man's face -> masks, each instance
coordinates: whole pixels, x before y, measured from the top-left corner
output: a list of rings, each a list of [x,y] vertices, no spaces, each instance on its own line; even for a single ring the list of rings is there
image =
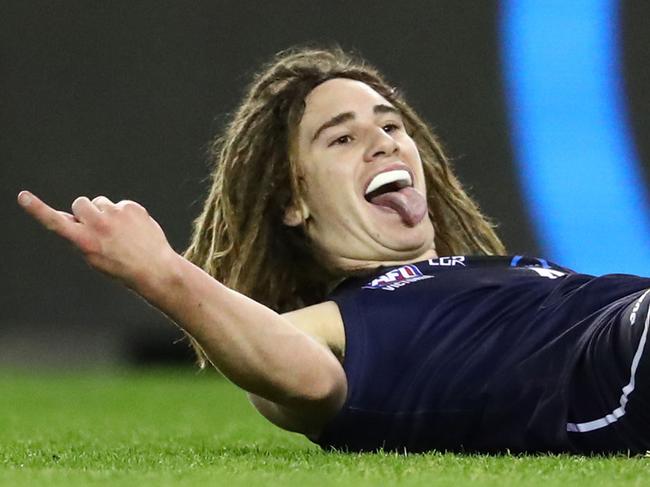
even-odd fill
[[[400,114],[389,102],[366,84],[354,80],[338,78],[323,83],[315,88],[305,99],[305,111],[298,128],[298,165],[305,182],[304,211],[309,214],[306,227],[307,234],[338,268],[345,269],[382,263],[404,262],[435,256],[433,248],[433,227],[427,213],[425,184],[419,152],[412,138],[407,134]],[[295,210],[290,209],[284,218],[287,224],[294,225],[300,222]]]

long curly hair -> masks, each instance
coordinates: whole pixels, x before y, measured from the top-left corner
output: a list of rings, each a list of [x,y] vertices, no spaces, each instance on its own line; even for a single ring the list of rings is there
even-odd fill
[[[337,48],[328,49],[298,48],[281,52],[259,71],[248,88],[242,102],[231,118],[223,134],[215,138],[211,146],[213,165],[210,190],[201,213],[194,223],[193,236],[184,256],[224,284],[279,312],[283,312],[323,301],[331,289],[346,274],[327,265],[307,237],[302,226],[292,227],[283,224],[284,211],[291,205],[297,205],[304,190],[295,158],[295,144],[298,127],[305,109],[305,98],[317,85],[334,78],[347,78],[365,83],[394,105],[401,113],[407,130],[419,149],[425,175],[429,213],[435,232],[435,247],[438,255],[479,254],[504,254],[505,249],[494,230],[494,225],[482,214],[477,205],[466,193],[455,176],[439,142],[428,126],[376,69],[358,57]],[[195,343],[202,364],[200,349]]]

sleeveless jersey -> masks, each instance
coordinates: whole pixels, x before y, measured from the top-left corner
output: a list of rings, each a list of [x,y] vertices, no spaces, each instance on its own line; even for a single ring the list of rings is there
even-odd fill
[[[316,442],[323,447],[352,451],[392,450],[416,452],[430,450],[497,452],[569,452],[578,450],[567,429],[570,419],[571,391],[576,363],[594,334],[629,303],[628,295],[650,287],[650,279],[627,275],[594,276],[575,273],[541,259],[522,257],[476,257],[452,256],[379,270],[366,277],[347,279],[329,298],[338,304],[344,323],[346,340],[344,367],[348,383],[348,396],[342,409],[326,426]]]

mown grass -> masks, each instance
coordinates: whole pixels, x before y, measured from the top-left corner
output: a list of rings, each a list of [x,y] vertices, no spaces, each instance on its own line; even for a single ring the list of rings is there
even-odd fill
[[[371,486],[396,485],[489,485],[499,486],[550,485],[590,486],[597,485],[650,485],[650,459],[637,457],[521,456],[492,456],[431,453],[419,455],[324,453],[301,436],[283,432],[269,424],[254,412],[241,392],[212,373],[158,370],[148,372],[90,373],[38,375],[0,371],[0,484],[13,486],[30,485],[56,486],[99,485],[206,485],[247,486],[338,485]]]

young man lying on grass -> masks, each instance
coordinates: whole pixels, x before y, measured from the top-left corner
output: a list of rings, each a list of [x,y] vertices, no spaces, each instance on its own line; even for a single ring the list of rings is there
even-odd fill
[[[137,202],[113,202],[105,196],[76,198],[69,213],[54,210],[27,191],[19,193],[19,202],[37,221],[77,246],[92,267],[118,279],[174,320],[191,337],[200,355],[248,393],[255,407],[276,426],[304,434],[322,446],[353,450],[395,449],[401,451],[449,450],[489,452],[644,452],[650,445],[648,353],[644,353],[647,330],[650,280],[634,276],[592,276],[575,273],[541,259],[508,256],[489,222],[461,187],[430,128],[374,68],[338,50],[305,50],[282,52],[256,76],[223,135],[215,141],[212,186],[185,257],[174,253],[160,227]]]

